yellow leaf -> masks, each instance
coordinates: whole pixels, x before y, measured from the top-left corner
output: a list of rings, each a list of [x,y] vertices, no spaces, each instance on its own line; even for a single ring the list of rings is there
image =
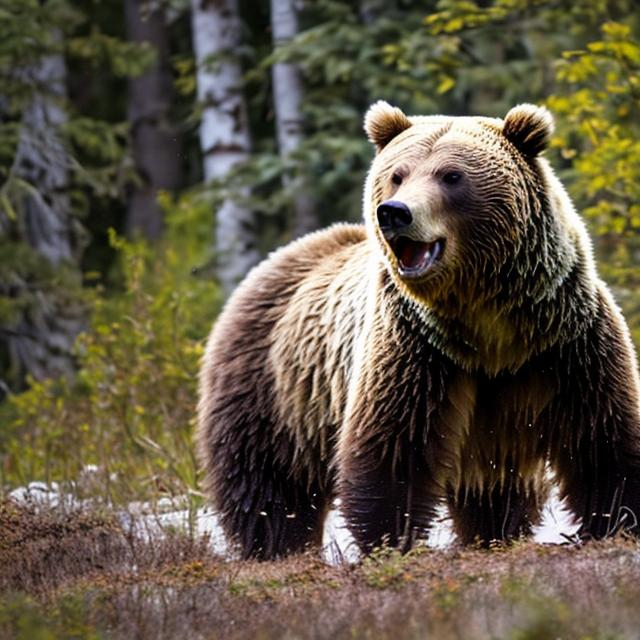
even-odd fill
[[[5,212],[8,218],[13,221],[17,220],[17,215],[15,209],[12,204],[8,196],[3,192],[0,196],[0,204]]]
[[[440,94],[446,93],[452,89],[455,85],[455,79],[450,76],[445,76],[440,82],[437,88],[437,92]]]

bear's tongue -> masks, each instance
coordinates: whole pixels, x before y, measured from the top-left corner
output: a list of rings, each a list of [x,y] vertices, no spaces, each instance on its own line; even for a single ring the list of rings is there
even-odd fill
[[[418,270],[427,266],[431,259],[437,242],[428,243],[415,241],[407,237],[401,236],[395,241],[394,251],[398,259],[401,268],[407,270]]]

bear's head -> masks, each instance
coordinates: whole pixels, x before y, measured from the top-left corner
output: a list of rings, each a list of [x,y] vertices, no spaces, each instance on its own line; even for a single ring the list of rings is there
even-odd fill
[[[365,189],[365,215],[368,234],[381,249],[382,259],[395,282],[407,296],[443,313],[458,314],[472,306],[501,308],[531,297],[546,296],[566,275],[576,261],[576,245],[589,245],[582,224],[562,187],[547,164],[540,156],[548,144],[553,130],[553,119],[547,109],[526,104],[512,108],[503,120],[483,117],[407,116],[400,110],[382,101],[372,105],[365,118],[365,131],[377,150]]]

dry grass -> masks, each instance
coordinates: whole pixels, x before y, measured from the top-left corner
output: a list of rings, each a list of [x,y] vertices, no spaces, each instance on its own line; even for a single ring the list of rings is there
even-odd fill
[[[490,550],[418,550],[406,556],[383,550],[356,566],[330,567],[312,553],[277,562],[229,562],[211,554],[206,540],[174,535],[147,543],[125,532],[110,514],[35,510],[6,503],[0,505],[0,637],[35,640],[61,637],[88,638],[278,638],[412,638],[463,639],[502,638],[541,640],[555,638],[638,638],[640,634],[640,543],[623,538],[581,546],[545,547],[528,542]]]

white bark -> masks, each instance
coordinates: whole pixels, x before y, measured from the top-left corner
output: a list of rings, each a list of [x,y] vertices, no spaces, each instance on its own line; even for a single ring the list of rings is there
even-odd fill
[[[303,141],[303,116],[302,111],[303,85],[299,66],[293,63],[275,63],[272,68],[273,90],[278,146],[281,157],[285,158],[296,151]],[[318,227],[314,200],[309,194],[308,187],[303,180],[285,176],[284,181],[285,186],[295,192],[293,202],[295,214],[294,235],[301,235]],[[274,49],[291,41],[298,33],[298,20],[293,0],[271,0],[271,22]]]
[[[247,111],[242,91],[242,71],[239,61],[233,57],[234,50],[240,43],[240,24],[237,0],[192,0],[192,37],[197,66],[198,99],[202,106],[202,119],[200,129],[200,143],[202,151],[205,181],[223,178],[237,165],[248,158],[251,148]],[[216,248],[218,259],[218,275],[224,291],[228,294],[259,258],[255,234],[255,217],[252,211],[228,198],[217,212],[216,237]],[[212,63],[210,58],[223,53],[223,58]]]

